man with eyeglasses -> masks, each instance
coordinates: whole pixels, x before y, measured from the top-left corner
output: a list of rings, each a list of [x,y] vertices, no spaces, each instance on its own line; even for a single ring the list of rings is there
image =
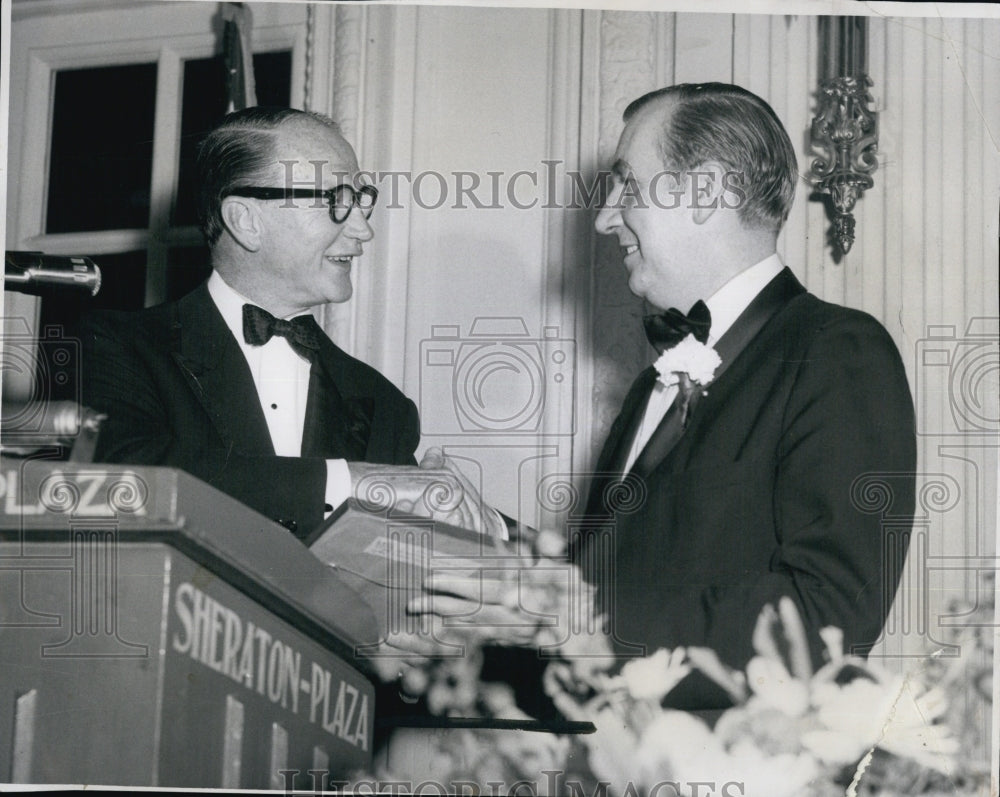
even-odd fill
[[[173,466],[186,470],[305,537],[369,474],[397,473],[400,479],[397,497],[419,512],[420,489],[442,475],[461,480],[441,458],[433,457],[438,471],[417,469],[414,454],[420,437],[416,406],[376,370],[343,352],[321,331],[309,310],[329,302],[345,302],[352,296],[351,267],[374,233],[368,221],[377,200],[376,187],[360,184],[357,158],[330,118],[291,109],[250,108],[230,114],[207,135],[199,150],[199,222],[211,252],[212,274],[207,282],[182,299],[140,312],[96,315],[84,340],[84,403],[108,416],[98,443],[98,461]],[[466,503],[435,515],[461,525],[479,528],[472,492]]]

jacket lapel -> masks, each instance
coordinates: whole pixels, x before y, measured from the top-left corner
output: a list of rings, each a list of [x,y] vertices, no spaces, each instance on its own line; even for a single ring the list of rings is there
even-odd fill
[[[715,376],[716,380],[721,376],[777,312],[796,296],[805,292],[805,288],[800,284],[790,269],[786,267],[766,285],[717,343],[715,348],[721,359],[722,363]]]
[[[346,397],[337,384],[346,378],[340,360],[340,350],[324,335],[319,353],[312,363],[302,447],[302,455],[358,461],[366,459],[374,406],[370,398]]]
[[[274,451],[255,385],[244,355],[208,293],[204,284],[179,302],[171,331],[172,354],[224,442],[248,454],[273,455]]]
[[[623,410],[619,418],[619,427],[613,447],[609,454],[609,459],[601,469],[622,473],[634,439],[642,420],[648,399],[656,380],[656,370],[651,366],[642,372],[635,382],[623,406]],[[609,435],[609,443],[613,436]]]
[[[787,266],[761,290],[714,347],[719,355],[722,362],[716,370],[713,383],[718,381],[775,314],[793,298],[806,291]],[[632,470],[640,477],[645,477],[661,464],[674,450],[684,435],[676,405],[672,405],[640,454]],[[689,427],[704,423],[708,414],[699,396],[695,395],[689,408]],[[703,412],[696,412],[700,404]]]
[[[656,378],[656,370],[651,366],[640,373],[633,383],[622,404],[622,408],[611,427],[591,478],[585,514],[592,517],[607,514],[604,497],[606,490],[610,484],[619,482],[637,429],[641,421],[648,397]]]

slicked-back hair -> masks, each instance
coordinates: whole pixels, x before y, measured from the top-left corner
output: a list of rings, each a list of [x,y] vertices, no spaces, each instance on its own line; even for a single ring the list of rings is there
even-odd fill
[[[672,108],[667,112],[659,146],[664,168],[684,172],[693,170],[710,161],[717,162],[733,173],[746,197],[737,210],[745,227],[779,230],[786,220],[792,205],[798,173],[796,156],[786,131],[774,111],[763,99],[739,86],[721,83],[698,84],[679,84],[648,93],[632,102],[625,110],[624,119],[626,123],[643,107],[659,99],[673,99]]]
[[[206,135],[199,146],[197,154],[197,170],[199,190],[197,208],[199,226],[209,246],[213,246],[219,239],[224,229],[221,214],[222,200],[238,187],[256,184],[273,172],[276,130],[282,126],[297,121],[312,121],[340,132],[334,120],[321,114],[288,108],[255,106],[230,113]]]

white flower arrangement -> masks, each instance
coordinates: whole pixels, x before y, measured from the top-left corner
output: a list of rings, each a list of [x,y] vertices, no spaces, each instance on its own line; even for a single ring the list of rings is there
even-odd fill
[[[980,606],[959,642],[963,658],[951,660],[931,655],[903,676],[843,652],[843,634],[833,627],[820,631],[828,662],[814,672],[805,628],[791,599],[785,598],[761,611],[753,635],[754,656],[742,672],[728,668],[710,649],[693,647],[664,650],[628,662],[617,674],[607,638],[601,633],[536,638],[537,644],[557,652],[542,678],[546,691],[566,720],[594,722],[594,733],[571,736],[517,733],[498,736],[496,731],[464,729],[436,737],[435,749],[415,739],[413,756],[401,755],[407,741],[395,738],[392,749],[417,770],[398,774],[441,782],[495,787],[504,783],[514,793],[705,797],[704,781],[716,783],[716,793],[797,797],[899,797],[917,795],[976,797],[989,792],[990,752],[981,728],[988,726],[989,684],[992,673],[992,604]],[[426,705],[434,715],[526,719],[508,686],[479,681],[482,658],[473,644],[465,658],[435,660],[426,671]],[[733,705],[711,726],[695,715],[662,707],[662,698],[695,669],[714,681],[731,696]]]
[[[621,677],[630,696],[635,699],[646,699],[661,700],[691,671],[691,666],[685,663],[685,648],[678,648],[671,652],[661,649],[649,657],[631,660],[624,665],[621,672]]]
[[[697,340],[692,334],[688,334],[684,339],[674,346],[664,351],[654,364],[658,374],[658,379],[664,386],[668,387],[682,383],[684,374],[692,382],[704,387],[710,383],[722,361],[715,349]]]
[[[729,669],[707,648],[663,650],[625,665],[620,676],[591,678],[589,697],[551,665],[546,674],[547,690],[566,717],[594,722],[598,732],[582,737],[592,774],[618,794],[651,792],[662,782],[696,783],[711,775],[715,781],[741,783],[747,794],[765,794],[769,797],[827,797],[834,795],[929,793],[956,771],[959,742],[944,719],[947,703],[944,692],[915,673],[903,679],[859,658],[844,655],[840,630],[829,627],[822,633],[830,663],[813,673],[804,628],[792,600],[782,597],[777,609],[765,606],[753,635],[756,654],[743,672]],[[731,695],[736,707],[725,711],[712,728],[697,716],[659,706],[662,696],[694,668],[714,680]],[[789,645],[785,653],[779,653],[779,638]],[[906,785],[885,783],[901,776]],[[881,756],[877,768],[871,764],[876,754]]]

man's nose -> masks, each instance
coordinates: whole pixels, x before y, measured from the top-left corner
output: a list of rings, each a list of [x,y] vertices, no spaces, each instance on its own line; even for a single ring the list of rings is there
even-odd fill
[[[374,235],[373,229],[362,211],[359,207],[354,206],[349,214],[345,223],[347,227],[346,232],[357,240],[364,242],[372,239]]]
[[[620,211],[615,203],[610,196],[601,207],[595,219],[595,228],[598,233],[607,235],[612,233],[616,227],[620,225]]]
[[[619,202],[621,191],[620,187],[615,187],[609,192],[599,210],[594,222],[596,231],[601,234],[611,234],[615,228],[621,224]]]

